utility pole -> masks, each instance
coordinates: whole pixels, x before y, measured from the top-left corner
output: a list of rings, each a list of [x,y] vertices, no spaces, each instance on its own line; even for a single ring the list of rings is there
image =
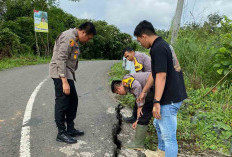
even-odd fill
[[[171,41],[171,45],[173,45],[174,44],[176,39],[177,39],[178,33],[180,26],[181,19],[182,13],[183,8],[184,0],[178,0],[178,1],[175,14],[174,18],[173,18],[171,26],[170,31],[172,34]]]

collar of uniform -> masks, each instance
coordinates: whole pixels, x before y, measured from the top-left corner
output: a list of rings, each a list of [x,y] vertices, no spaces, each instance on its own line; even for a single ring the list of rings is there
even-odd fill
[[[78,38],[77,28],[75,28],[74,27],[73,32],[76,38],[77,37]]]
[[[140,53],[137,51],[136,51],[135,52],[134,58],[135,56],[137,59],[137,55]]]

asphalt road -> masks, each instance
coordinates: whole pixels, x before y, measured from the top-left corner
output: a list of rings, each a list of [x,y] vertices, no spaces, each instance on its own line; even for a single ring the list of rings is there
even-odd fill
[[[76,121],[75,119],[76,128],[85,131],[85,135],[77,138],[79,143],[70,145],[58,142],[55,141],[57,130],[54,121],[54,88],[53,81],[48,76],[48,64],[22,67],[3,71],[0,72],[0,153],[0,157],[14,157],[19,156],[21,157],[24,152],[20,155],[20,145],[23,149],[29,142],[29,151],[23,156],[42,157],[54,157],[75,156],[92,157],[113,156],[115,147],[112,138],[112,127],[117,121],[114,110],[117,104],[110,91],[110,87],[108,83],[108,72],[110,68],[116,61],[84,61],[79,63],[79,68],[76,73],[77,79],[76,87],[79,98],[79,104]],[[20,142],[24,116],[26,107],[28,103],[28,99],[34,98],[30,120],[24,125],[30,127],[30,132],[25,136],[30,140],[25,142],[24,140]],[[35,89],[44,79],[44,82],[39,89],[36,96],[31,96]]]

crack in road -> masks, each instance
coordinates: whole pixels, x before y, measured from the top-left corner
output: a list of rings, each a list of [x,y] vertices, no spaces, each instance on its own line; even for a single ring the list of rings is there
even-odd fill
[[[116,113],[116,117],[118,120],[118,122],[117,123],[113,125],[112,133],[113,137],[113,141],[116,146],[116,148],[114,150],[114,157],[117,157],[121,149],[121,142],[118,138],[119,133],[121,132],[122,118],[121,109],[124,107],[120,104],[118,104],[118,105],[115,109]]]

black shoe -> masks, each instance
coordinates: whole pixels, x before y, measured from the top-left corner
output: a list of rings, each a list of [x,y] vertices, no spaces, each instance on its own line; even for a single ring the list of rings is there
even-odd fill
[[[129,117],[123,117],[123,120],[124,122],[133,124],[136,120],[137,119],[133,116]]]
[[[70,144],[77,143],[77,140],[70,136],[66,133],[58,133],[56,140],[56,141],[63,142]]]
[[[84,132],[80,130],[72,129],[74,130],[68,131],[67,130],[67,134],[71,136],[80,136],[84,135]]]

